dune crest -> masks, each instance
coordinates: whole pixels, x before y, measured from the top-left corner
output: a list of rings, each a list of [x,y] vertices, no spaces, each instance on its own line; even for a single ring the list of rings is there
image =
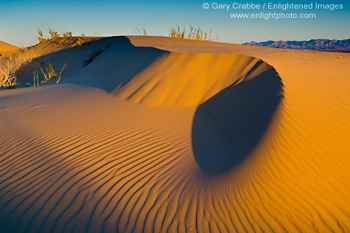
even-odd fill
[[[158,106],[162,105],[183,107],[196,106],[202,103],[225,88],[234,83],[239,84],[241,81],[250,79],[272,68],[268,65],[260,60],[249,56],[232,54],[196,54],[174,53],[170,53],[162,56],[120,89],[113,91],[120,98],[136,103],[144,104],[150,106]]]
[[[35,53],[40,55],[38,59],[43,63],[50,61],[58,67],[68,64],[65,72],[67,77],[60,82],[92,86],[111,92],[119,98],[135,103],[150,106],[173,106],[184,107],[197,106],[227,87],[234,83],[238,84],[243,80],[248,80],[274,68],[260,59],[249,56],[236,54],[198,53],[176,53],[150,47],[135,47],[127,37],[113,37],[88,42],[81,47],[77,46],[73,47],[73,40],[54,43],[45,42],[32,48]],[[36,65],[28,66],[25,73],[19,78],[25,82],[31,80]],[[99,55],[95,57],[87,64],[87,59],[98,50]]]

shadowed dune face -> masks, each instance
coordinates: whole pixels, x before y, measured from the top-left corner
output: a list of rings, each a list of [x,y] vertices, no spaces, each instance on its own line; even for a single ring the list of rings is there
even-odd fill
[[[271,120],[277,107],[281,101],[282,83],[276,71],[272,67],[268,70],[250,79],[246,79],[237,84],[235,83],[226,88],[199,106],[196,110],[193,121],[192,130],[192,148],[195,159],[202,170],[208,174],[216,174],[228,170],[243,160],[255,146],[263,135]]]
[[[33,52],[38,55],[38,63],[45,64],[50,61],[53,64],[54,68],[60,70],[66,63],[66,67],[61,83],[68,83],[99,88],[108,92],[121,88],[150,65],[161,56],[170,52],[150,47],[142,47],[138,48],[132,45],[127,37],[117,37],[105,38],[88,42],[81,46],[72,47],[72,43],[67,42],[66,49],[64,43],[58,44],[46,42],[38,45],[32,48]],[[19,80],[24,83],[33,81],[33,73],[38,64],[33,61],[19,77]],[[97,57],[92,55],[99,51]]]
[[[176,53],[149,47],[136,47],[125,37],[111,37],[89,42],[82,47],[72,47],[56,51],[56,47],[52,48],[54,52],[50,53],[47,43],[33,48],[36,54],[44,53],[37,61],[44,63],[50,61],[56,68],[68,64],[61,82],[96,87],[111,93],[119,98],[138,104],[149,106],[169,106],[186,107],[197,106],[232,84],[248,76],[253,76],[271,68],[268,65],[257,58],[244,55],[234,54],[192,53]],[[23,83],[32,81],[35,64],[31,64],[19,79]],[[88,59],[96,50],[101,52],[87,65],[85,64]]]

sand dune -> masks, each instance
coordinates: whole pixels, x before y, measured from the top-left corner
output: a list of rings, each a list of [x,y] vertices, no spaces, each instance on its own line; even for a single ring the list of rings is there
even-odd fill
[[[154,37],[117,37],[94,41],[82,47],[74,47],[70,44],[45,44],[32,48],[42,55],[40,62],[50,61],[59,67],[67,63],[67,73],[59,84],[43,85],[39,87],[0,91],[0,232],[316,232],[350,232],[349,171],[350,107],[350,75],[348,69],[350,54],[282,50]],[[33,64],[20,77],[23,82],[32,79]],[[102,50],[88,65],[86,61],[93,52]]]
[[[7,52],[12,51],[18,49],[18,47],[7,43],[2,41],[0,41],[0,56],[2,52]]]

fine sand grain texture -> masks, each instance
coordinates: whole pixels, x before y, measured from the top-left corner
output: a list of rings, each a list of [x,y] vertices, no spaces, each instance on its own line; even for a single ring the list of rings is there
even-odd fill
[[[40,56],[38,61],[44,63],[48,61],[58,67],[67,64],[66,72],[59,84],[53,83],[34,87],[0,91],[0,233],[127,232],[350,232],[350,157],[350,74],[349,70],[350,54],[284,50],[156,37],[115,37],[92,41],[80,47],[69,42],[63,43],[45,42],[30,49]],[[18,79],[23,83],[31,80],[35,64],[27,66]]]

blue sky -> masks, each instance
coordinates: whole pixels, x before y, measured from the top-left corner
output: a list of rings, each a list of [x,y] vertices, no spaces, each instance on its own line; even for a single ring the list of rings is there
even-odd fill
[[[80,1],[54,0],[0,0],[0,40],[20,46],[26,46],[36,43],[36,29],[41,28],[45,33],[51,28],[59,32],[66,31],[72,31],[75,36],[83,33],[90,35],[97,33],[102,36],[121,35],[135,35],[135,28],[145,28],[149,35],[168,35],[171,27],[176,25],[183,26],[193,25],[207,31],[212,29],[215,35],[218,34],[219,41],[235,43],[241,43],[249,41],[282,40],[308,40],[314,38],[345,39],[350,37],[347,23],[350,19],[350,5],[344,1],[322,0],[316,2],[326,4],[343,4],[344,10],[310,10],[306,11],[294,10],[293,13],[316,13],[316,19],[282,19],[278,20],[272,19],[268,20],[260,19],[231,19],[230,13],[280,13],[282,10],[231,10],[227,11],[211,9],[212,3],[216,2],[221,4],[244,3],[248,2],[256,4],[272,3],[316,3],[311,0],[289,1],[282,0],[278,1],[261,0],[241,1],[243,0],[232,1],[224,0],[220,1],[196,0],[190,1],[176,0],[178,1],[154,0],[145,1],[139,0],[120,1],[116,0],[104,1],[90,0]],[[203,2],[210,5],[210,9],[203,9]]]

